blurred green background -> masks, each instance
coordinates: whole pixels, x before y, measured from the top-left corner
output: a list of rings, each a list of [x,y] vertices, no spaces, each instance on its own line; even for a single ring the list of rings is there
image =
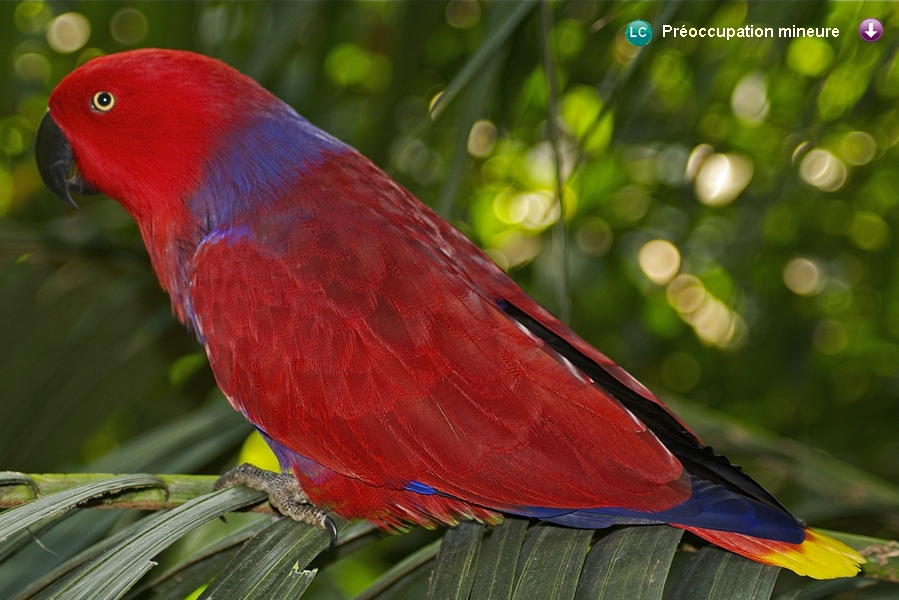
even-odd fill
[[[50,92],[62,77],[93,56],[145,46],[189,49],[220,58],[249,74],[317,125],[356,147],[469,235],[541,302],[658,394],[717,409],[745,422],[824,450],[888,480],[899,482],[899,256],[896,237],[899,220],[897,5],[885,3],[724,3],[552,2],[551,49],[558,94],[550,94],[539,9],[523,3],[455,1],[445,2],[3,2],[0,14],[0,470],[65,471],[96,460],[142,431],[186,417],[209,402],[222,403],[199,346],[173,321],[131,218],[111,199],[85,198],[77,212],[59,202],[43,187],[32,158],[33,137]],[[661,37],[662,25],[838,27],[838,38],[713,39]],[[626,43],[622,29],[635,18],[655,26],[654,40],[641,50]],[[857,23],[872,15],[884,22],[886,34],[877,44],[860,41]],[[555,200],[554,128],[564,185],[561,211]],[[209,458],[195,470],[217,473],[232,454]],[[559,119],[547,121],[556,101]]]

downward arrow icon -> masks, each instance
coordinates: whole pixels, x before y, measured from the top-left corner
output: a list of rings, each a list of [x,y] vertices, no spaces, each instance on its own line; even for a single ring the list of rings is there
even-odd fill
[[[859,26],[858,32],[862,40],[866,42],[877,42],[883,35],[884,29],[880,21],[874,18],[869,18],[862,21]]]

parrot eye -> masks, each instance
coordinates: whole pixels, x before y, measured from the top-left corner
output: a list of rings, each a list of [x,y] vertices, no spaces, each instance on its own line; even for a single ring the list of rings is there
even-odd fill
[[[108,112],[113,108],[116,102],[115,98],[111,93],[104,91],[95,93],[91,100],[91,108],[96,111],[101,112]]]

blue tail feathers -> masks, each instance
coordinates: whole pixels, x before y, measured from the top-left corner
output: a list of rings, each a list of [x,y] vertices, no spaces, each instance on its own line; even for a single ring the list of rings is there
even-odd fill
[[[520,515],[538,518],[545,521],[576,528],[595,529],[624,524],[670,524],[738,533],[756,537],[792,543],[801,543],[805,537],[803,525],[789,514],[730,490],[722,485],[692,478],[692,495],[688,500],[667,510],[649,513],[617,508],[603,508],[571,510],[554,508],[530,507],[515,511]]]

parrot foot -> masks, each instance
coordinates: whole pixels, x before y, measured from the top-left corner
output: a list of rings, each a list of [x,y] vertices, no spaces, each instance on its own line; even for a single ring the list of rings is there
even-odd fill
[[[338,533],[336,525],[326,512],[311,503],[293,474],[289,472],[278,473],[262,469],[249,463],[243,463],[225,473],[215,483],[215,491],[242,484],[253,489],[264,492],[269,495],[269,503],[284,516],[320,528],[329,534],[331,546],[336,544]]]

